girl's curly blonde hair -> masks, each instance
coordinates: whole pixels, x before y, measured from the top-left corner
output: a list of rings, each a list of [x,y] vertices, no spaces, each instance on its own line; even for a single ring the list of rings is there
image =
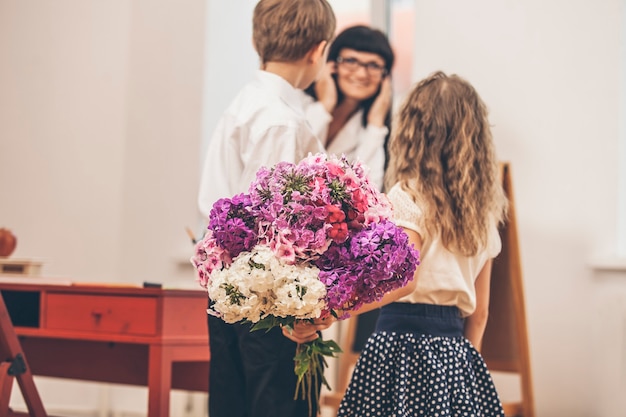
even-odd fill
[[[498,177],[498,165],[487,115],[487,108],[471,84],[457,75],[448,75],[439,71],[419,82],[409,94],[398,113],[389,146],[390,161],[385,180],[387,189],[397,183],[414,198],[423,210],[423,226],[431,237],[440,232],[445,247],[467,256],[474,255],[487,245],[490,226],[494,220],[500,222],[504,220],[508,204]]]

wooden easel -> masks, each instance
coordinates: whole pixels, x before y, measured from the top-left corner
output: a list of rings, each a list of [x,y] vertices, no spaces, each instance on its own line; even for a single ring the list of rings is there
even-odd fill
[[[501,226],[502,251],[494,260],[491,281],[490,308],[488,321],[483,341],[481,353],[491,371],[519,374],[521,389],[521,398],[520,402],[504,403],[505,416],[535,417],[525,306],[515,208],[510,168],[509,163],[500,163],[500,173],[504,190],[509,200],[508,220]]]
[[[48,417],[40,398],[18,338],[15,332],[3,298],[0,291],[0,417],[24,415],[19,413],[14,413],[9,410],[9,403],[14,378],[16,378],[31,417]]]

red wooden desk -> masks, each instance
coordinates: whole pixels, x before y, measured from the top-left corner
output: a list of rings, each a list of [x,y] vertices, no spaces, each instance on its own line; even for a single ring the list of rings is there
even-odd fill
[[[148,386],[148,417],[168,417],[169,411],[170,389],[178,389],[208,392],[208,368],[210,359],[206,319],[207,293],[200,290],[169,290],[150,288],[83,285],[49,285],[4,283],[0,281],[0,289],[33,375]]]

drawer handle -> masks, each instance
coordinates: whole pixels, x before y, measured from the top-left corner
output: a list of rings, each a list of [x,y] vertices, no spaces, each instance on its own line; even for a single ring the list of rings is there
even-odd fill
[[[101,319],[104,313],[100,311],[92,311],[91,314],[93,318],[94,318],[96,322],[99,322]]]

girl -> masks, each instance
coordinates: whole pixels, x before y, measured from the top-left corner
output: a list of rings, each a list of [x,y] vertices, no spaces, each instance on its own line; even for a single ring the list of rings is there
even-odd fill
[[[370,170],[370,178],[381,190],[385,166],[385,143],[389,133],[391,103],[392,101],[390,72],[394,61],[394,54],[386,35],[380,31],[366,26],[354,26],[346,29],[336,36],[329,49],[327,68],[320,79],[305,91],[310,95],[305,97],[306,116],[315,133],[325,146],[327,153],[339,155],[345,154],[350,161],[359,158]]]
[[[369,339],[361,355],[338,413],[339,417],[356,416],[504,416],[501,404],[490,375],[479,352],[488,314],[489,289],[492,260],[502,248],[497,226],[504,219],[507,203],[498,179],[497,162],[484,104],[472,86],[460,77],[437,72],[420,82],[409,94],[398,115],[397,125],[389,145],[390,161],[386,178],[396,223],[404,229],[421,254],[421,262],[410,285],[386,295],[380,302],[365,306],[355,314],[382,306],[376,330]]]

